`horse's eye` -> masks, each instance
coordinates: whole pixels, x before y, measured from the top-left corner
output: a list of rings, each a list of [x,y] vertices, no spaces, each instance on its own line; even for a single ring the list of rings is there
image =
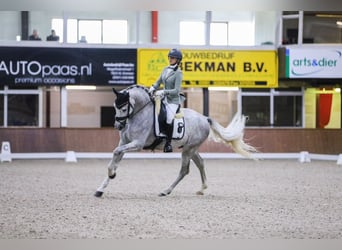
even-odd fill
[[[122,112],[126,112],[127,110],[127,108],[122,108],[121,110]]]

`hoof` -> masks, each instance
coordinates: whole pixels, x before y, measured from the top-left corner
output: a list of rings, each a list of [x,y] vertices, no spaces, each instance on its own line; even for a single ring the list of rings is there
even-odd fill
[[[108,176],[110,179],[114,179],[116,177],[116,173],[112,174],[114,175]]]
[[[168,196],[171,192],[172,191],[165,191],[160,193],[158,193],[160,194],[157,196],[162,197]]]
[[[204,195],[203,191],[198,191],[197,190],[196,195]]]
[[[101,197],[103,194],[104,193],[100,191],[96,191],[94,195],[96,197]]]

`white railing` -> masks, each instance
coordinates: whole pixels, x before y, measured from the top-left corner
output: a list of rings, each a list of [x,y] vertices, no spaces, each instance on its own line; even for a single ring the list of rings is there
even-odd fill
[[[77,152],[73,151],[61,152],[23,153],[12,153],[11,151],[9,142],[2,142],[1,154],[0,155],[1,162],[10,162],[17,159],[63,159],[67,162],[77,162],[78,159],[111,159],[113,153],[101,152]],[[316,154],[305,151],[302,151],[297,153],[257,153],[251,154],[257,159],[292,159],[297,160],[302,163],[310,162],[311,160],[336,161],[336,165],[342,165],[342,154],[337,155],[323,154]],[[123,158],[130,159],[180,159],[182,154],[178,152],[170,153],[140,152],[135,153],[126,153]],[[244,159],[246,158],[236,153],[200,153],[203,159]]]

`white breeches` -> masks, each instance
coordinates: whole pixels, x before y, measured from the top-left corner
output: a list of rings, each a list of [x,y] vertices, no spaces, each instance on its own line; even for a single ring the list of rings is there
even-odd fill
[[[166,108],[167,118],[166,120],[167,124],[171,124],[174,118],[177,111],[179,105],[177,104],[167,103],[167,102],[165,99],[164,102]]]

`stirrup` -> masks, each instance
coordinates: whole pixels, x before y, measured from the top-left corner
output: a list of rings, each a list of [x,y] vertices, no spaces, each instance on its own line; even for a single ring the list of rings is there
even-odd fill
[[[164,151],[165,153],[172,152],[173,152],[172,146],[170,142],[166,142],[165,146],[164,147]]]

